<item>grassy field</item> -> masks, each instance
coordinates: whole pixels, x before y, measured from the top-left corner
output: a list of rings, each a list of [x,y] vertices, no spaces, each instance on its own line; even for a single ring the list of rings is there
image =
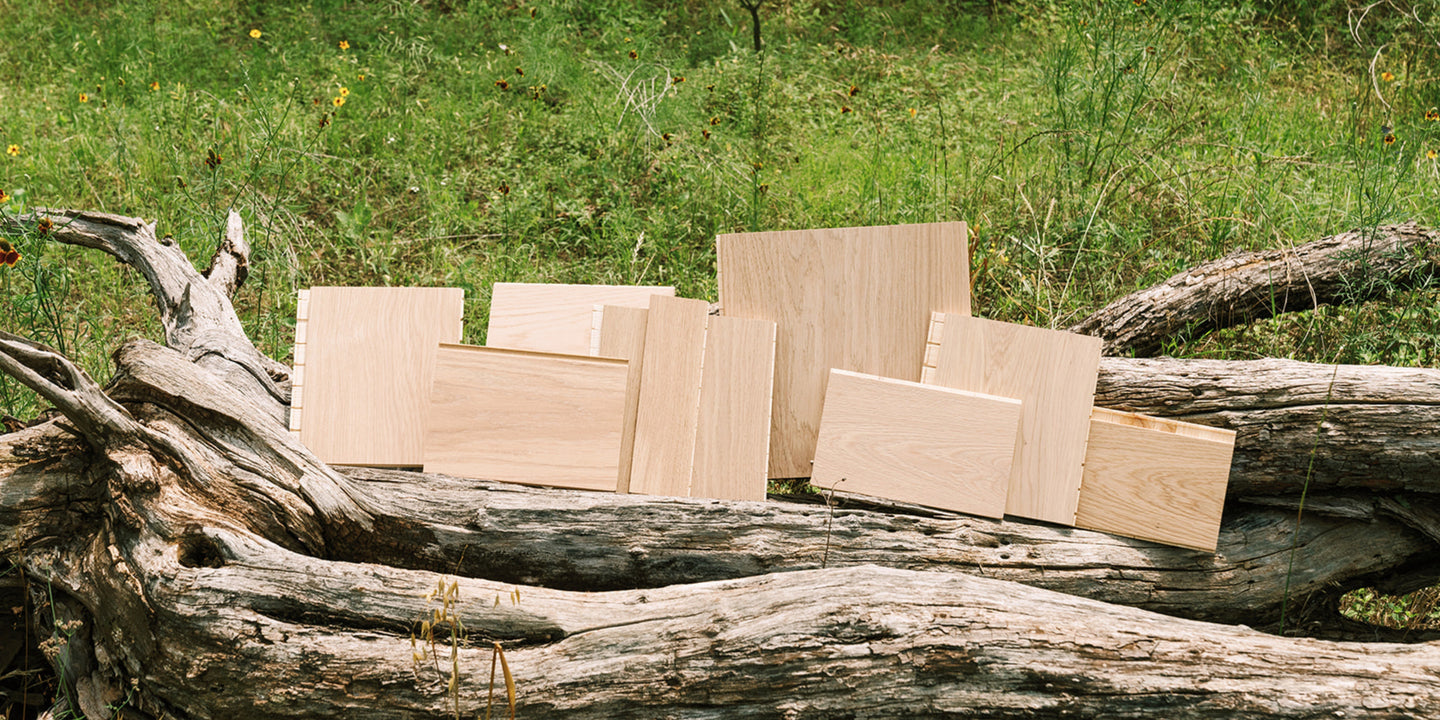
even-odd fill
[[[247,330],[265,352],[288,359],[296,289],[319,284],[446,284],[466,289],[468,341],[482,342],[490,285],[500,280],[674,284],[686,296],[715,299],[713,236],[730,231],[961,220],[973,227],[976,308],[987,317],[1064,327],[1118,296],[1233,250],[1282,247],[1381,222],[1440,218],[1440,24],[1436,0],[1348,7],[1343,3],[1111,0],[1099,2],[769,2],[761,10],[763,51],[754,51],[750,15],[736,3],[543,0],[510,4],[440,0],[284,3],[154,0],[47,2],[0,0],[0,212],[40,206],[94,209],[155,219],[200,264],[208,258],[229,207],[244,216],[255,251],[253,271],[237,302]],[[0,328],[55,344],[104,379],[110,350],[125,336],[160,333],[141,280],[99,254],[18,238],[21,262],[0,272]],[[1434,365],[1440,357],[1440,315],[1435,290],[1422,290],[1351,308],[1325,308],[1179,342],[1166,350],[1175,355]],[[0,410],[24,418],[37,411],[33,397],[0,379]]]

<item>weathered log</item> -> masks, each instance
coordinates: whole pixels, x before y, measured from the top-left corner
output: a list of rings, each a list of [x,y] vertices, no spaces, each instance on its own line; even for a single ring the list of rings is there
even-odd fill
[[[1274,637],[1120,607],[1128,603],[1178,614],[1257,622],[1274,613],[1288,575],[1292,605],[1329,588],[1385,577],[1402,586],[1434,578],[1435,523],[1429,494],[1406,506],[1359,483],[1319,482],[1328,492],[1295,531],[1294,512],[1233,497],[1216,557],[1053,526],[800,505],[610,496],[380,471],[336,472],[313,458],[277,421],[282,382],[258,391],[252,362],[207,353],[198,339],[213,331],[227,343],[244,339],[176,309],[196,297],[223,315],[243,264],[214,263],[209,280],[154,238],[154,226],[128,219],[57,213],[82,240],[165,271],[152,280],[173,349],[135,340],[117,350],[115,379],[103,392],[66,358],[22,338],[0,338],[0,366],[60,408],[64,418],[0,437],[0,553],[47,592],[33,595],[52,664],[64,670],[63,704],[92,718],[112,718],[119,703],[142,717],[446,717],[477,714],[488,689],[486,641],[505,642],[526,717],[820,717],[1101,715],[1115,717],[1312,717],[1315,713],[1407,717],[1436,713],[1437,646],[1350,645]],[[446,631],[462,626],[472,645],[445,652]],[[1028,587],[1011,580],[1092,595],[1108,603]],[[1297,568],[1287,571],[1292,536]],[[425,595],[443,581],[442,600]],[[1247,496],[1270,488],[1257,479]]]
[[[1311,490],[1354,488],[1383,492],[1440,493],[1440,369],[1318,364],[1276,359],[1248,361],[1106,358],[1102,360],[1095,404],[1234,429],[1237,433],[1229,489],[1231,497],[1261,494],[1298,494],[1308,481]]]
[[[1161,283],[1116,300],[1069,329],[1074,332],[1103,338],[1105,354],[1148,356],[1159,350],[1164,342],[1185,333],[1196,334],[1323,304],[1354,302],[1382,298],[1394,292],[1432,284],[1440,268],[1435,251],[1440,244],[1440,232],[1409,222],[1342,233],[1292,248],[1255,252],[1240,252],[1187,269]]]

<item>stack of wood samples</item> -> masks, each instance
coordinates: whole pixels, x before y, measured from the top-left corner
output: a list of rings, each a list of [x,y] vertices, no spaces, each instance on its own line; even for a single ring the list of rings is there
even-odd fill
[[[598,349],[601,355],[612,354],[630,359],[632,382],[626,425],[633,451],[628,473],[622,472],[619,485],[630,492],[745,500],[764,500],[776,334],[774,322],[711,316],[705,301],[653,296],[646,311],[608,306],[600,314]]]
[[[969,314],[970,302],[966,224],[954,223],[718,235],[717,244],[719,302],[724,316],[771,321],[777,324],[776,359],[769,469],[770,478],[806,477],[811,474],[829,369],[835,368],[918,382],[931,311]]]
[[[457,288],[381,288],[317,287],[300,293],[297,315],[290,427],[319,459],[330,464],[396,467],[422,465],[429,390],[439,344],[460,342],[464,291]]]

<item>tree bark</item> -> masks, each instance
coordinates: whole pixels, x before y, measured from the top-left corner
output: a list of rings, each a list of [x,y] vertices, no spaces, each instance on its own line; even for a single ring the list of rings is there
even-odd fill
[[[1440,428],[1385,425],[1366,438],[1407,431],[1404,451],[1378,458],[1340,440],[1365,430],[1365,414],[1292,420],[1295,408],[1388,407],[1392,413],[1433,405],[1433,376],[1397,373],[1378,389],[1360,368],[1331,383],[1316,367],[1241,368],[1247,379],[1227,378],[1224,367],[1157,361],[1107,362],[1102,401],[1249,428],[1253,443],[1239,450],[1218,554],[1210,555],[1045,524],[986,521],[845,498],[838,507],[784,502],[745,503],[556,491],[393,471],[336,471],[317,460],[284,429],[285,374],[246,341],[227,298],[243,279],[244,242],[237,227],[207,276],[140,220],[57,210],[55,239],[103,249],[141,268],[155,292],[170,348],[133,340],[116,351],[117,374],[104,391],[59,353],[21,338],[0,335],[0,367],[54,404],[64,417],[0,437],[0,553],[22,571],[47,658],[63,680],[58,704],[91,718],[336,717],[432,718],[477,715],[487,700],[492,642],[502,644],[518,685],[521,717],[1023,717],[1064,715],[1118,717],[1426,717],[1440,713],[1440,646],[1347,643],[1279,637],[1179,616],[1258,624],[1287,608],[1291,623],[1325,614],[1306,612],[1306,598],[1333,598],[1335,589],[1384,580],[1403,589],[1435,580],[1436,522],[1426,461]],[[1307,436],[1318,449],[1307,513],[1297,528],[1295,503],[1304,478],[1272,476],[1297,467],[1266,449],[1260,431],[1297,453]],[[1344,436],[1314,443],[1315,427]]]

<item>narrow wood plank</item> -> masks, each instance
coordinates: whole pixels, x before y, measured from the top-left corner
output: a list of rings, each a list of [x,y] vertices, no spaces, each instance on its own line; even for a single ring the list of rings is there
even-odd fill
[[[1209,552],[1216,548],[1234,445],[1234,431],[1095,407],[1090,422],[1084,471],[1075,524],[1079,527]]]
[[[766,496],[776,331],[775,322],[711,316],[706,333],[694,462],[690,491],[690,496],[734,500],[764,500]]]
[[[652,296],[649,305],[636,424],[630,492],[660,495],[684,496],[689,494],[694,455],[708,306],[705,301],[658,296]]]
[[[1074,526],[1102,341],[1088,336],[947,313],[931,382],[940,386],[1020,399],[1025,404],[1015,442],[1015,453],[1006,512],[1013,515]]]
[[[424,448],[424,471],[533,485],[615,491],[620,461],[628,363],[617,359],[539,353],[449,344],[439,346],[430,403],[430,424]]]
[[[1003,516],[1022,405],[1016,400],[832,369],[829,379],[811,484],[818,486],[995,518]]]
[[[610,305],[645,308],[652,295],[674,296],[675,288],[667,286],[624,286],[569,284],[495,283],[492,291],[486,346],[493,347],[582,355],[590,352],[592,343],[593,311],[595,305]]]
[[[304,369],[306,365],[305,347],[308,334],[308,326],[310,293],[309,289],[300,289],[297,294],[297,305],[295,327],[296,337],[292,354],[291,399],[288,421],[288,429],[294,437],[299,438],[302,418],[304,379]]]
[[[297,343],[304,343],[304,384],[298,400],[301,413],[292,415],[292,424],[298,421],[301,439],[318,458],[331,464],[399,467],[418,466],[422,463],[428,396],[438,344],[461,340],[463,290],[456,288],[388,288],[316,287],[309,290],[307,323],[297,325]]]
[[[967,226],[962,222],[932,224],[717,235],[718,296],[725,315],[777,322],[777,349],[769,475],[773,477],[809,476],[821,415],[828,369],[837,368],[913,381],[919,380],[930,311],[969,314]]]
[[[599,356],[625,359],[629,363],[627,375],[626,393],[617,489],[621,493],[629,493],[633,462],[636,422],[638,411],[648,313],[648,309],[617,306],[602,306],[597,330],[598,340],[595,349]]]

